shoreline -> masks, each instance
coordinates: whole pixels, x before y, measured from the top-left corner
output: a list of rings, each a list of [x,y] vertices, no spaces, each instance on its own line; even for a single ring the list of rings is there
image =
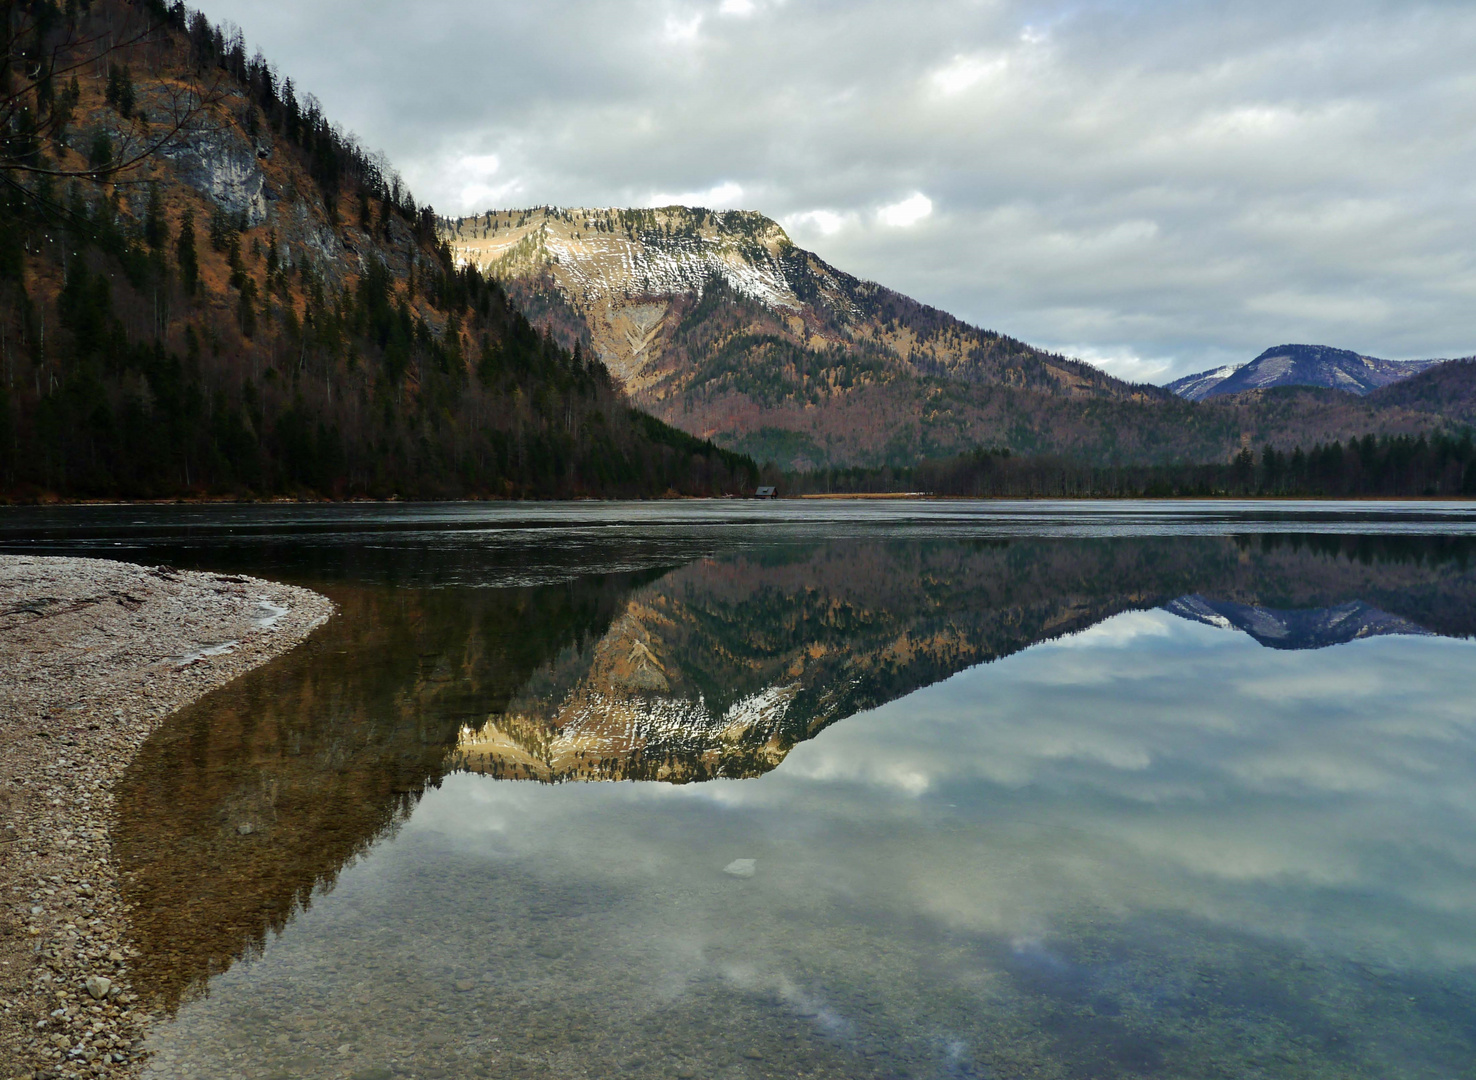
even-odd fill
[[[333,603],[310,590],[239,575],[193,572],[86,558],[0,555],[0,913],[0,1080],[133,1074],[141,1060],[139,1046],[153,1020],[148,989],[130,984],[127,906],[121,898],[111,850],[112,790],[152,731],[177,710],[298,645],[333,614]]]
[[[1161,502],[1352,503],[1409,503],[1476,504],[1476,496],[1444,494],[1430,495],[1237,495],[1233,494],[1156,496],[1140,495],[942,495],[926,492],[807,492],[764,498],[753,496],[695,496],[628,498],[577,497],[562,499],[460,498],[456,499],[374,498],[361,497],[338,499],[278,496],[255,498],[170,498],[126,500],[110,499],[60,498],[41,500],[0,500],[0,510],[96,507],[332,506],[497,505],[536,504],[723,502],[795,502],[819,500],[904,500],[950,502]]]

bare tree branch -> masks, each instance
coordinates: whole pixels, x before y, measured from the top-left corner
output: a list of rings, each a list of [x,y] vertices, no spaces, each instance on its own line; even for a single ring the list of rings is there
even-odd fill
[[[64,156],[68,148],[58,143],[59,135],[71,118],[69,110],[56,108],[54,83],[117,56],[126,56],[155,38],[162,26],[151,21],[116,41],[111,31],[82,34],[82,23],[75,17],[67,20],[63,34],[48,46],[40,19],[25,12],[14,22],[11,4],[4,4],[4,52],[0,56],[0,73],[20,75],[15,85],[7,77],[0,85],[0,173],[111,183],[156,156],[198,118],[223,99],[223,74],[217,73],[210,87],[191,87],[182,92],[163,84],[171,100],[165,134],[136,143],[133,130],[125,133],[119,153],[102,162],[71,168],[49,162],[45,145],[55,144]],[[10,181],[10,187],[28,188]]]

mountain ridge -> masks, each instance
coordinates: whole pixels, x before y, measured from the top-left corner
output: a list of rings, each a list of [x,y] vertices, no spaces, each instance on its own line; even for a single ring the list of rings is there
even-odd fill
[[[497,278],[531,315],[568,344],[581,343],[607,364],[639,405],[693,434],[745,451],[765,442],[787,444],[791,465],[800,467],[855,460],[909,459],[958,448],[974,437],[980,404],[945,402],[944,412],[965,412],[934,424],[940,392],[1004,389],[1066,401],[1115,403],[1172,399],[1161,387],[1126,383],[1084,362],[1041,350],[1009,336],[976,327],[886,287],[848,274],[794,244],[778,224],[758,212],[679,207],[639,210],[539,207],[440,220],[441,233],[457,261]],[[869,418],[859,425],[837,419],[847,411]]]
[[[1049,380],[1071,392],[1109,396],[1160,395],[1158,388],[1125,383],[1086,363],[1040,350],[1005,335],[979,328],[879,284],[852,276],[794,244],[778,223],[755,211],[672,206],[637,210],[544,207],[440,220],[442,234],[458,259],[500,279],[529,279],[547,271],[570,302],[607,321],[590,320],[590,337],[598,355],[632,390],[641,391],[662,375],[650,369],[654,310],[665,302],[702,293],[720,276],[735,294],[783,312],[786,328],[812,348],[839,348],[866,336],[921,372],[969,375],[1002,373],[1018,381]],[[885,325],[865,326],[869,315]]]
[[[1175,599],[1164,605],[1163,610],[1187,620],[1218,628],[1240,630],[1266,648],[1290,651],[1321,649],[1378,636],[1435,636],[1433,632],[1402,616],[1394,615],[1358,599],[1327,607],[1303,609],[1281,609],[1221,600],[1196,593]]]
[[[1361,396],[1449,361],[1445,359],[1391,361],[1329,346],[1290,344],[1269,348],[1247,363],[1222,367],[1188,375],[1167,384],[1165,388],[1187,400],[1200,401],[1256,389],[1268,389],[1281,386],[1313,386],[1345,391]]]

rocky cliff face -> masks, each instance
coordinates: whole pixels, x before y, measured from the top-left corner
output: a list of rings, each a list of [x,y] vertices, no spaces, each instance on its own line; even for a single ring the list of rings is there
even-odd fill
[[[456,256],[500,278],[528,282],[534,291],[553,291],[579,313],[583,324],[577,332],[591,341],[598,356],[635,392],[660,382],[661,332],[678,299],[701,296],[708,285],[721,281],[736,293],[780,314],[798,315],[805,309],[786,273],[785,259],[795,250],[780,226],[756,214],[691,211],[679,207],[660,211],[544,210],[500,211],[442,223]]]
[[[269,216],[266,177],[260,163],[271,156],[270,143],[253,143],[235,125],[195,122],[163,147],[161,156],[172,164],[178,178],[250,227],[265,223]],[[272,190],[272,200],[276,200],[277,192]]]

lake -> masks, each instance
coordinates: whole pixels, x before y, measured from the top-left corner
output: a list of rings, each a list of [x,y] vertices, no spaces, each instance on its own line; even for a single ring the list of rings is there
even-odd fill
[[[91,555],[257,574],[322,590],[341,612],[302,647],[176,714],[149,739],[118,790],[115,844],[140,956],[134,976],[169,1016],[152,1037],[150,1076],[299,1078],[496,1077],[759,1078],[1476,1077],[1476,511],[1451,504],[712,502],[699,503],[381,506],[93,507],[0,510],[0,550]]]

